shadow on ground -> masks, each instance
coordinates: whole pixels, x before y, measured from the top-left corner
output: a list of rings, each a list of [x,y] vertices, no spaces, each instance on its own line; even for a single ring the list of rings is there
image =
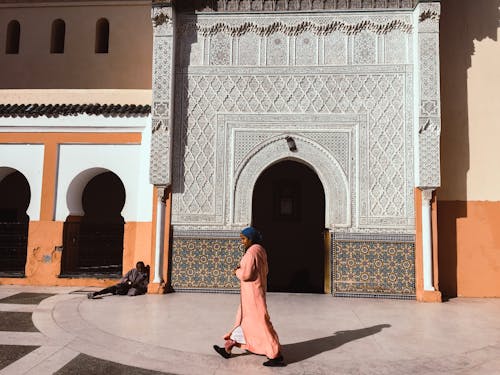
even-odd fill
[[[388,328],[392,326],[389,324],[381,324],[374,326],[355,330],[337,331],[333,335],[311,340],[289,344],[282,345],[282,350],[286,360],[287,364],[290,364],[302,361],[317,355],[337,348],[349,342],[363,338],[381,332],[383,328]]]

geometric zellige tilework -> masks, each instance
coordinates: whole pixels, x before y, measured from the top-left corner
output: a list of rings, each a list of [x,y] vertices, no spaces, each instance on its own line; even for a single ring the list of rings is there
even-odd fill
[[[354,241],[334,240],[333,249],[334,260],[333,265],[334,293],[373,294],[410,295],[415,295],[415,247],[414,243],[402,242]]]
[[[233,270],[237,267],[241,258],[244,253],[239,239],[217,239],[173,238],[172,255],[171,281],[173,289],[239,289],[239,281],[233,274]]]

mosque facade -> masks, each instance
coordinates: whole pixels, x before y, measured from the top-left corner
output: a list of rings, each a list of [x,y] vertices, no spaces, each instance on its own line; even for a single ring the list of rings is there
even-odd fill
[[[238,232],[250,224],[261,230],[269,260],[269,290],[274,292],[319,293],[352,297],[374,297],[441,301],[440,274],[444,274],[447,290],[466,288],[458,274],[473,271],[481,263],[465,266],[467,229],[462,228],[463,239],[449,248],[454,233],[442,232],[462,204],[455,203],[454,192],[445,185],[442,215],[438,218],[443,166],[448,184],[457,180],[446,173],[454,162],[441,148],[458,149],[450,132],[443,141],[442,127],[454,109],[441,91],[453,80],[441,60],[451,61],[442,41],[452,23],[438,1],[396,0],[239,0],[141,1],[126,2],[24,2],[5,1],[1,20],[6,31],[3,92],[0,123],[0,178],[3,250],[10,260],[0,270],[1,283],[56,285],[108,285],[140,259],[152,266],[150,292],[238,292],[238,280],[231,274],[242,254]],[[49,23],[43,43],[36,43],[36,26]],[[470,217],[476,223],[496,217],[493,203],[485,216]],[[491,282],[487,277],[475,296],[484,295]],[[70,43],[87,34],[92,36],[76,47]],[[498,246],[494,238],[483,247]],[[39,54],[39,64],[34,66],[32,57]],[[457,275],[449,271],[459,263]],[[88,16],[79,20],[83,8]]]

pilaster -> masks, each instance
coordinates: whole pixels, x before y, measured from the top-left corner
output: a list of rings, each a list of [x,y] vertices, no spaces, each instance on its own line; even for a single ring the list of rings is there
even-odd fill
[[[418,4],[414,12],[414,42],[415,72],[414,76],[415,96],[415,175],[416,187],[423,188],[436,188],[440,186],[440,138],[441,126],[439,52],[439,32],[440,2],[435,2]]]
[[[172,137],[173,101],[175,54],[175,12],[171,2],[163,2],[152,8],[153,34],[153,81],[152,126],[150,171],[150,182],[155,185],[167,186],[171,184]]]

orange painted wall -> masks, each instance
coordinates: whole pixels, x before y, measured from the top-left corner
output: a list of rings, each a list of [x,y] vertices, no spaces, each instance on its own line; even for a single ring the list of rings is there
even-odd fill
[[[31,221],[29,225],[29,233],[27,251],[27,261],[25,270],[26,278],[0,278],[0,284],[29,285],[83,286],[108,286],[116,283],[116,279],[74,278],[59,278],[62,252],[56,248],[62,246],[63,228],[63,222],[47,221]],[[132,223],[125,223],[123,269],[127,270],[134,267],[137,260],[143,260],[146,264],[150,263],[149,253],[150,245],[151,223]]]
[[[108,144],[140,144],[142,140],[141,133],[0,133],[0,143],[8,143],[23,144],[36,143],[45,145],[42,197],[40,216],[41,221],[30,221],[29,227],[25,278],[0,278],[0,284],[35,285],[80,286],[108,286],[116,283],[116,279],[74,278],[59,278],[62,253],[60,249],[63,239],[63,222],[50,220],[54,217],[54,204],[57,174],[57,145],[67,143]],[[124,230],[123,268],[125,272],[129,269],[134,267],[137,261],[142,260],[147,264],[151,264],[151,234],[152,222],[126,222]]]
[[[151,238],[152,222],[130,222],[125,224],[124,243],[123,266],[124,271],[135,267],[135,265],[138,261],[142,261],[147,265],[152,265],[151,250]]]
[[[500,297],[500,235],[498,230],[500,221],[500,170],[495,164],[500,158],[500,150],[498,146],[500,110],[500,71],[498,63],[500,58],[499,0],[441,0],[440,37],[442,123],[441,140],[441,172],[442,182],[438,194],[439,258],[440,282],[441,289],[446,296],[485,297]]]
[[[445,294],[451,297],[457,296],[468,297],[500,297],[500,202],[485,202],[439,201],[438,221],[439,225],[439,259],[441,288]]]

